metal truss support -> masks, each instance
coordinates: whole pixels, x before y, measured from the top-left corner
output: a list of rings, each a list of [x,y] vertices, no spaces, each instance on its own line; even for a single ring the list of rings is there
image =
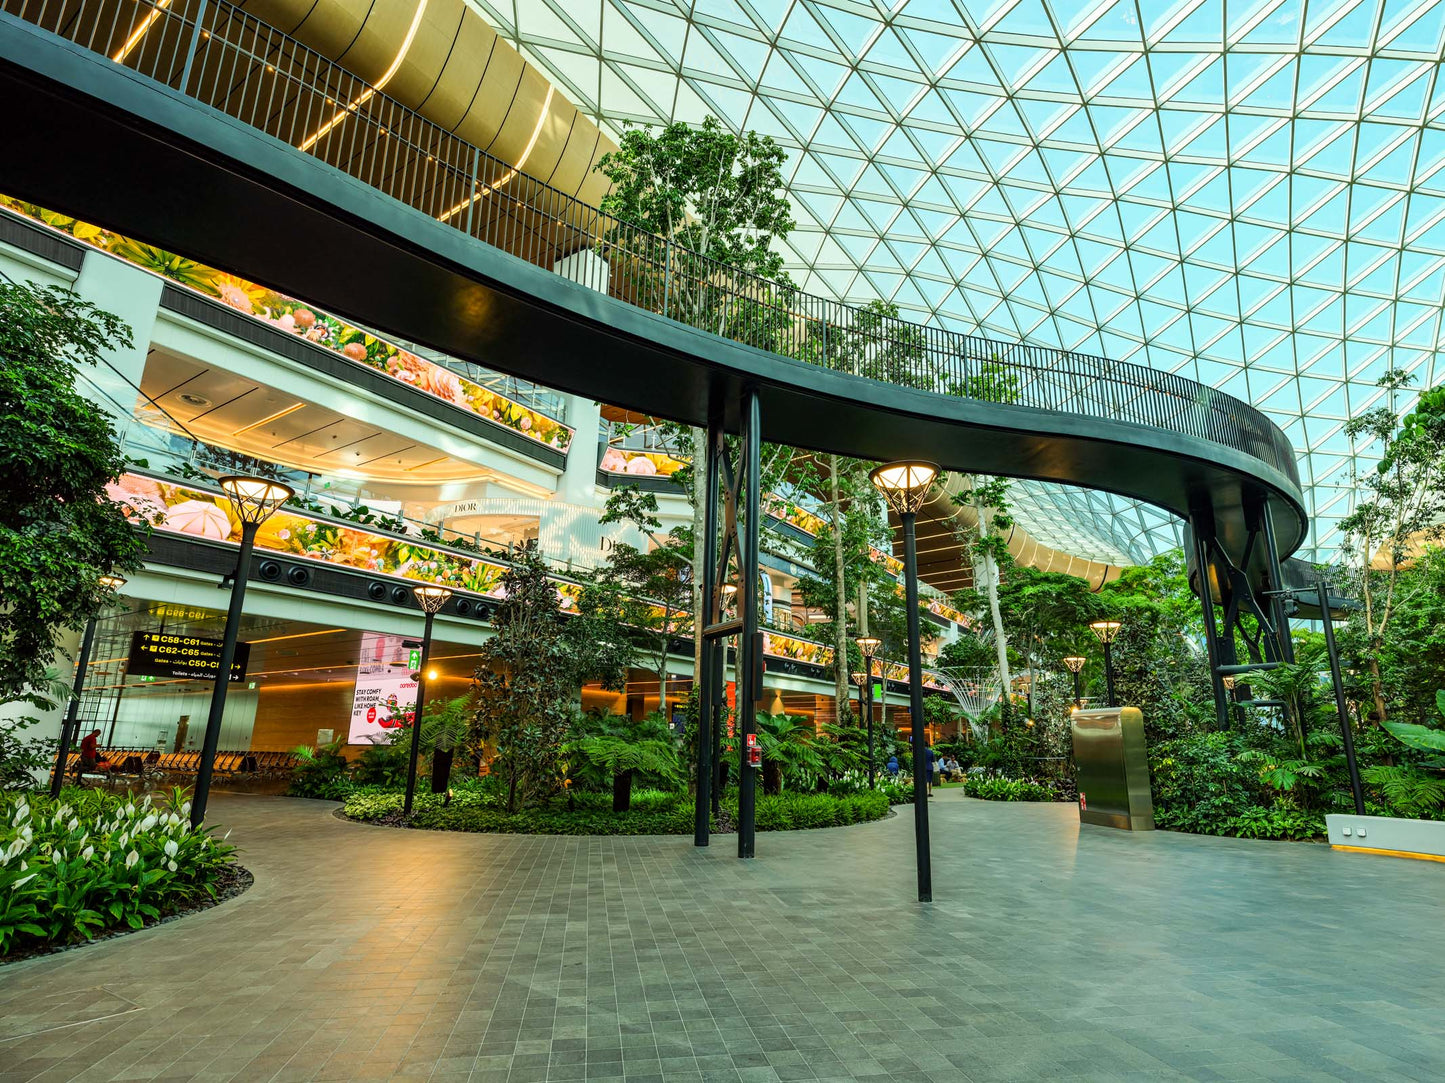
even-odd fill
[[[735,459],[729,455],[723,428],[724,402],[717,393],[710,404],[704,485],[705,515],[703,606],[704,616],[700,705],[697,802],[695,812],[695,845],[707,845],[709,805],[715,811],[719,803],[716,755],[727,711],[723,676],[727,639],[735,635],[740,639],[736,659],[736,732],[739,757],[738,857],[754,857],[757,770],[749,765],[749,737],[755,734],[754,711],[762,693],[763,669],[762,637],[758,625],[759,537],[761,517],[759,397],[755,388],[744,388],[738,404],[741,437]],[[731,587],[737,610],[736,616],[723,617],[725,587]]]
[[[1211,560],[1211,551],[1217,548],[1212,510],[1205,508],[1192,511],[1189,522],[1189,532],[1193,551],[1196,579],[1196,589],[1201,601],[1207,654],[1218,727],[1223,730],[1228,727],[1230,706],[1220,669],[1221,665],[1228,664],[1222,657],[1223,645],[1216,617],[1216,606],[1214,596],[1215,575]],[[1234,649],[1231,643],[1228,649],[1231,663]]]

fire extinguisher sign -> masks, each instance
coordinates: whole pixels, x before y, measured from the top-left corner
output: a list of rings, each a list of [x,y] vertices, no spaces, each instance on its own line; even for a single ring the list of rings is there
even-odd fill
[[[1079,806],[1081,811],[1087,811],[1087,806],[1086,795],[1082,790],[1079,794]]]

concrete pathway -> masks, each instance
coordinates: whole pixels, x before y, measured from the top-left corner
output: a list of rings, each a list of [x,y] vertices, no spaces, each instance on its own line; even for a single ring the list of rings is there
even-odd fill
[[[407,832],[337,821],[332,803],[222,795],[212,804],[257,880],[250,892],[209,912],[113,941],[0,969],[0,1080],[468,1080],[485,1083],[567,1080],[765,1081],[784,1080],[1445,1079],[1445,865],[1334,852],[1323,846],[1080,829],[1073,806],[984,804],[945,791],[932,801],[936,903],[915,903],[911,812],[851,829],[759,835],[755,861],[738,862],[731,835],[699,852],[688,838],[552,838]]]

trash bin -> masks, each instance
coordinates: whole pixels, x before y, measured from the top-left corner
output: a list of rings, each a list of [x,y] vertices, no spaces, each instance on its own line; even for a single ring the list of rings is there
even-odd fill
[[[1070,719],[1079,795],[1079,815],[1082,823],[1134,830],[1154,830],[1150,778],[1141,711],[1132,707],[1074,710]]]

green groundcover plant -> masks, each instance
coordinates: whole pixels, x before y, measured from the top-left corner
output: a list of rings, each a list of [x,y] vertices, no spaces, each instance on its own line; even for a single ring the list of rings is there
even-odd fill
[[[1021,802],[1052,802],[1061,800],[1062,796],[1054,787],[1046,783],[1024,778],[992,777],[980,777],[970,776],[963,783],[964,792],[971,797],[987,800]]]
[[[67,788],[58,801],[38,794],[0,793],[0,956],[33,947],[82,941],[113,930],[136,929],[176,911],[214,897],[224,873],[232,868],[235,848],[206,829],[194,830],[189,824],[189,803],[179,789],[162,801]]]
[[[695,824],[691,795],[648,790],[634,792],[629,811],[612,812],[610,794],[580,793],[520,812],[508,813],[503,802],[484,786],[455,789],[449,805],[438,795],[419,794],[410,826],[430,829],[498,833],[574,835],[690,834]],[[869,792],[844,795],[786,793],[779,795],[758,795],[755,824],[760,831],[805,829],[840,826],[877,820],[889,812],[889,798],[881,793]],[[403,799],[400,793],[376,790],[353,791],[342,808],[345,815],[356,820],[398,822]],[[738,796],[731,790],[721,801],[725,820],[736,822]]]

